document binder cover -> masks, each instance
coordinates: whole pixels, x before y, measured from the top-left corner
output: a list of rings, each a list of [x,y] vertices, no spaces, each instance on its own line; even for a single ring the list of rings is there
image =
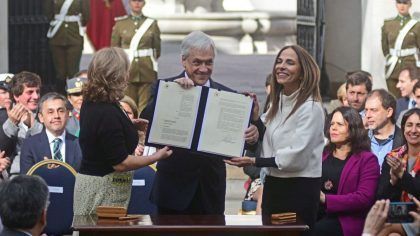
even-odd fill
[[[239,156],[243,156],[245,147],[244,134],[245,130],[249,125],[251,116],[253,100],[245,95],[198,86],[192,89],[184,89],[176,83],[159,80],[157,87],[157,94],[152,106],[154,107],[152,119],[149,122],[149,127],[146,134],[145,145],[157,147],[169,146],[173,149],[184,149],[204,156],[215,157],[223,157],[227,158]],[[165,114],[170,117],[166,119]],[[182,128],[179,124],[184,124]],[[187,121],[184,119],[193,119]]]

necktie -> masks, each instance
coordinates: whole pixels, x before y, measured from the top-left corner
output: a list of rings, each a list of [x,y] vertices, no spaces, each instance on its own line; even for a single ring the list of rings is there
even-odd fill
[[[58,138],[56,138],[55,140],[54,138],[53,144],[54,142],[53,151],[53,158],[54,160],[63,161],[61,152],[60,151],[62,140]]]
[[[416,107],[416,102],[417,101],[413,100],[411,102],[412,107],[411,105],[411,109],[412,108]]]

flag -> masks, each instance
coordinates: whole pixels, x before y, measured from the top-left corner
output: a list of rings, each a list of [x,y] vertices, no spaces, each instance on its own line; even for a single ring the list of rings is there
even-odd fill
[[[114,26],[115,22],[114,18],[120,16],[125,15],[126,13],[124,6],[121,0],[90,0],[90,19],[87,26],[87,34],[95,50],[98,50],[105,47],[109,47],[111,38],[112,28]]]

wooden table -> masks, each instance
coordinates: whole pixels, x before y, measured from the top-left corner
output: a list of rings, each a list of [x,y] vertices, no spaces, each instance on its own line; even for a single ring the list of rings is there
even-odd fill
[[[92,216],[75,216],[73,220],[73,229],[79,232],[79,236],[90,235],[94,236],[125,235],[198,235],[269,235],[286,235],[290,236],[299,235],[304,231],[308,229],[308,226],[304,224],[298,219],[293,223],[277,223],[273,221],[267,216],[227,215],[155,215],[157,216],[141,215],[138,219],[121,221],[117,220],[102,219]]]

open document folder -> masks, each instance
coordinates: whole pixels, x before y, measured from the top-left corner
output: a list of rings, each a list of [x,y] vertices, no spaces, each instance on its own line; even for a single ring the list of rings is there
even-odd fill
[[[242,156],[244,151],[244,133],[249,124],[253,102],[251,98],[241,94],[217,90],[212,88],[197,86],[186,90],[176,83],[172,82],[159,81],[158,89],[153,117],[149,124],[149,128],[146,138],[146,145],[153,146],[166,145],[214,155],[229,157]]]

